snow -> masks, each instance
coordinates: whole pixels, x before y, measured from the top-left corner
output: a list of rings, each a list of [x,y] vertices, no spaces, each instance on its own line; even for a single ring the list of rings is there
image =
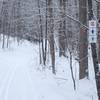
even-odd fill
[[[55,75],[54,76],[51,72],[50,64],[48,62],[48,66],[45,67],[45,70],[42,69],[43,65],[39,65],[39,56],[38,45],[30,43],[26,41],[23,42],[23,43],[18,46],[16,42],[12,43],[9,49],[3,49],[5,50],[0,49],[0,100],[98,100],[97,97],[95,82],[93,75],[93,73],[90,69],[90,77],[89,81],[88,79],[79,80],[78,77],[78,71],[79,67],[77,61],[76,62],[73,58],[73,66],[74,76],[76,83],[76,90],[74,90],[73,83],[72,79],[71,74],[69,63],[69,59],[63,57],[59,58],[57,53],[56,55],[56,68],[57,74]],[[89,68],[91,69],[91,64]]]

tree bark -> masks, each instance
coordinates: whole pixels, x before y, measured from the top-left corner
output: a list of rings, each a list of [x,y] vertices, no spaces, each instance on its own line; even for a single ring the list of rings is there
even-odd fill
[[[98,31],[98,62],[100,65],[100,3],[97,3],[97,13],[98,25],[98,29],[97,27]]]
[[[60,2],[60,21],[59,25],[60,23],[59,28],[59,56],[65,56],[66,54],[65,55],[66,51],[66,38],[67,40],[66,35],[66,23],[65,19],[66,9],[66,0],[60,0],[59,4]]]
[[[97,43],[91,43],[92,54],[94,67],[95,76],[97,88],[98,98],[100,100],[100,78],[99,69],[97,56],[97,52],[96,49],[97,51],[96,44]],[[95,19],[94,18],[93,11],[92,7],[93,9],[92,4],[92,0],[88,0],[88,8],[89,12],[88,10],[89,14],[89,20]]]
[[[48,32],[48,28],[47,23],[48,25],[47,20],[47,9],[48,11],[47,6],[47,0],[46,1],[46,16],[45,14],[46,20],[46,21],[45,25],[46,23],[45,28],[45,50],[44,54],[45,52],[44,57],[45,58],[44,61],[45,63],[44,64],[46,65],[47,53],[47,38]]]
[[[79,53],[79,67],[80,65],[79,72],[79,79],[82,79],[86,77],[87,75],[87,73],[88,69],[87,71],[88,67],[88,56],[87,58],[88,52],[88,48],[87,33],[87,29],[85,27],[81,26],[80,27],[80,38]],[[87,25],[87,0],[79,0],[79,18],[80,22],[84,25]]]
[[[96,49],[97,51],[96,44],[97,43],[91,43],[92,54],[94,66],[95,72],[96,75],[99,70],[98,65],[97,53]],[[93,9],[92,4],[92,0],[88,0],[88,8],[89,16],[89,20],[95,19],[94,18],[93,11],[92,7]]]
[[[40,5],[40,1],[38,0],[38,4],[39,14],[39,27],[40,33],[39,31],[40,36],[40,40],[42,44],[41,43],[42,51],[42,57],[43,65],[45,65],[45,58],[44,51],[44,47],[43,34],[42,21],[41,14]]]
[[[51,58],[52,66],[52,70],[53,74],[57,73],[55,71],[55,54],[54,41],[54,33],[53,35],[54,31],[53,26],[54,28],[53,23],[53,10],[52,5],[53,1],[52,0],[48,0],[48,32],[49,38],[50,50]]]

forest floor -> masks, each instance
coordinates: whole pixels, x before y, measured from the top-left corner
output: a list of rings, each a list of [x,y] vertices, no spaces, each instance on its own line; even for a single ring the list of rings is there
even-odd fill
[[[80,81],[78,79],[78,65],[76,61],[73,61],[73,66],[74,76],[76,83],[76,90],[74,90],[73,83],[71,75],[71,73],[69,65],[69,59],[63,57],[59,58],[56,53],[57,60],[56,61],[56,68],[57,74],[55,75],[52,74],[51,71],[50,65],[47,61],[47,65],[43,71],[42,67],[45,67],[41,65],[40,67],[39,62],[39,54],[38,47],[36,44],[32,44],[28,42],[25,41],[25,42],[21,44],[18,46],[16,42],[12,44],[11,45],[9,49],[3,49],[5,50],[0,49],[0,100],[97,100],[96,90],[94,82],[93,83],[94,78],[89,79],[84,79]],[[48,61],[50,61],[49,55],[48,57]]]

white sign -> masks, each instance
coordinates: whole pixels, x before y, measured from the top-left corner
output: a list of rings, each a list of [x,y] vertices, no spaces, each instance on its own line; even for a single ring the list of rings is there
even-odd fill
[[[96,22],[95,20],[90,20],[89,23],[89,43],[96,43],[97,39],[97,35]]]
[[[97,25],[96,20],[90,20],[89,23],[89,28],[92,27],[96,27],[96,23]]]
[[[97,31],[95,27],[91,27],[93,28],[89,28],[89,35],[96,35],[97,33]]]
[[[96,43],[97,41],[97,36],[89,36],[89,43]]]

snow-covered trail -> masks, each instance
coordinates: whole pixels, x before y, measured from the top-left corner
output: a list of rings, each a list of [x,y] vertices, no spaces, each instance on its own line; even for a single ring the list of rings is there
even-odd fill
[[[25,41],[22,45],[18,46],[17,46],[16,42],[10,49],[6,49],[4,50],[0,49],[0,100],[67,100],[98,100],[97,97],[94,85],[92,83],[94,79],[90,80],[85,79],[80,81],[76,78],[76,83],[77,81],[76,87],[77,87],[76,91],[74,91],[73,86],[73,84],[70,71],[69,62],[63,57],[61,58],[57,57],[56,62],[56,66],[57,72],[56,76],[51,73],[52,71],[49,69],[49,64],[45,70],[41,70],[43,66],[39,65],[38,45],[37,47],[37,45],[26,42]],[[74,62],[74,67],[74,68],[78,67],[75,65],[76,62]],[[91,72],[91,78],[93,75],[92,74]],[[63,78],[65,79],[67,80],[63,80]]]
[[[5,76],[3,80],[2,86],[0,92],[0,98],[1,98],[0,100],[35,100],[33,95],[35,95],[32,93],[36,93],[32,90],[34,90],[33,88],[34,84],[31,83],[33,83],[31,79],[30,81],[30,76],[29,76],[27,68],[23,68],[25,67],[21,68],[20,67],[13,69],[9,69],[9,71]]]
[[[27,71],[29,71],[25,68],[17,68],[13,77],[12,81],[9,85],[9,86],[6,91],[5,98],[5,100],[36,100],[33,98],[35,98],[33,93],[35,93],[34,90],[36,90],[32,87],[35,85],[31,83],[34,83],[30,80],[30,76],[29,76]]]
[[[14,49],[6,50],[0,50],[0,86],[0,100],[66,100],[66,93],[65,91],[63,95],[63,90],[60,86],[59,88],[58,85],[52,76],[52,74],[48,72],[50,71],[45,72],[41,71],[41,67],[39,70],[38,67],[40,67],[38,61],[38,46],[26,43],[25,43],[21,46],[16,46],[16,43],[13,48]],[[70,95],[68,93],[67,98],[70,98]],[[70,100],[72,99],[68,99]]]
[[[0,64],[0,100],[36,100],[34,94],[36,89],[34,89],[34,83],[31,78],[29,71],[29,67],[30,59],[32,59],[32,49],[22,48],[19,47],[18,50],[20,51],[0,51],[3,53],[0,53],[0,59],[3,59],[0,62],[1,66]]]

